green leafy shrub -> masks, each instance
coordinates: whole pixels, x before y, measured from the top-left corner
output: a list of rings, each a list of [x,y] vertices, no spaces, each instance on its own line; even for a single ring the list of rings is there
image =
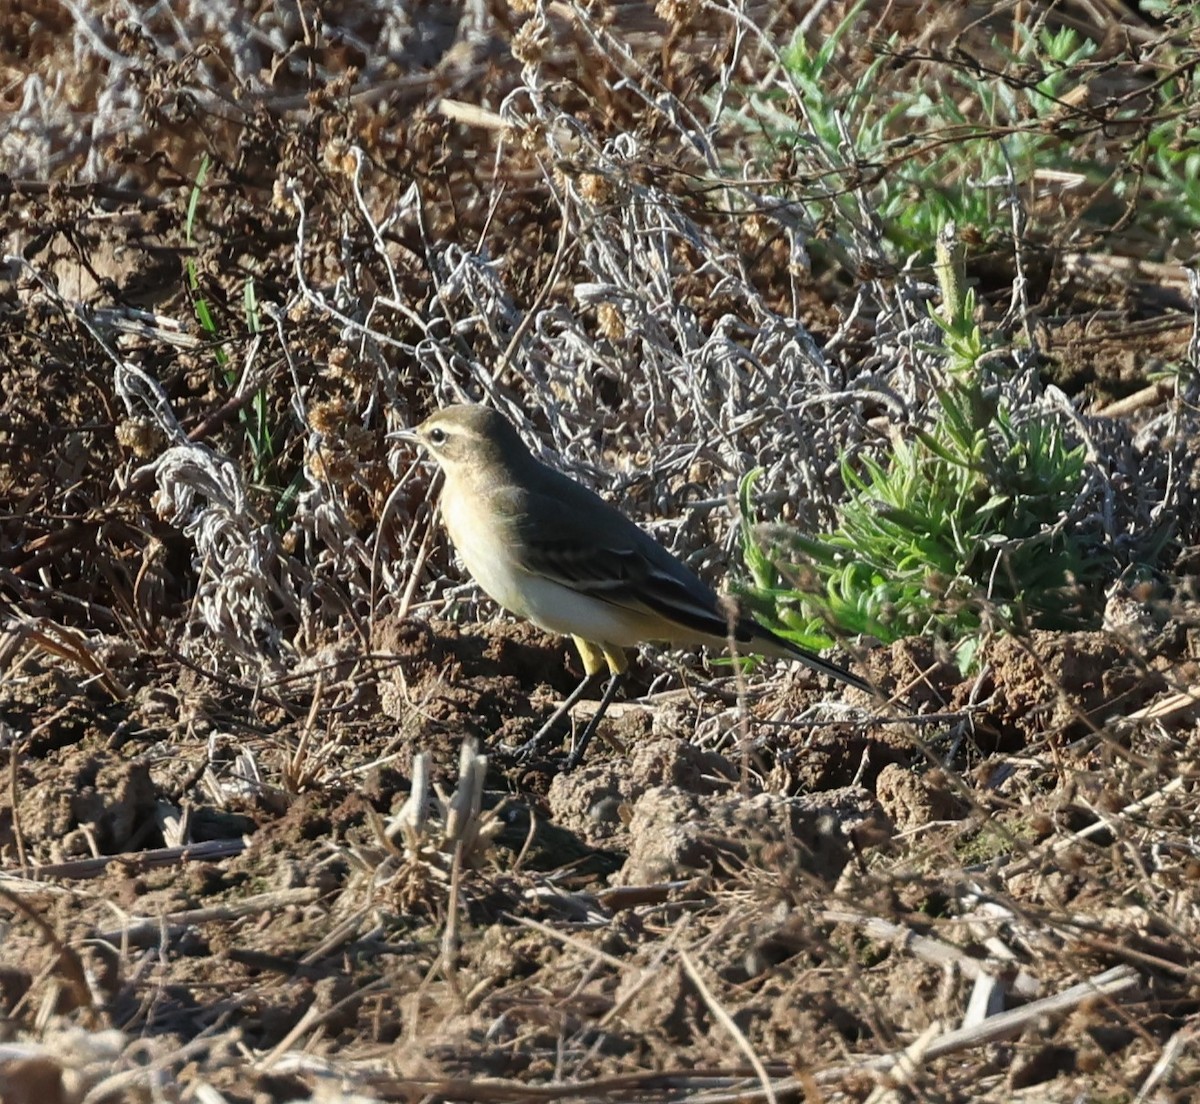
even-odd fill
[[[1022,408],[989,368],[988,346],[974,320],[975,299],[947,276],[942,300],[953,306],[948,318],[930,311],[943,334],[944,371],[934,390],[931,423],[892,443],[881,457],[842,462],[842,474],[848,492],[833,532],[814,538],[774,529],[768,542],[754,522],[753,487],[759,472],[751,472],[741,483],[743,553],[750,577],[744,593],[785,634],[808,646],[821,646],[827,628],[892,640],[909,635],[934,633],[963,644],[962,661],[967,663],[980,628],[990,625],[1065,627],[1089,623],[1096,611],[1081,595],[1097,590],[1083,585],[1104,567],[1092,539],[1067,522],[1084,486],[1084,448],[1069,441],[1056,412],[1042,403]]]

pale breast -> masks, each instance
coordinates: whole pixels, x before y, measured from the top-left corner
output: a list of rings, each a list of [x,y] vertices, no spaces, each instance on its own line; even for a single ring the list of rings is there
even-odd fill
[[[505,540],[506,534],[497,530],[493,519],[484,518],[471,506],[474,496],[443,494],[442,511],[446,529],[457,552],[475,582],[494,600],[504,608],[520,616],[528,616],[519,572],[514,568]]]

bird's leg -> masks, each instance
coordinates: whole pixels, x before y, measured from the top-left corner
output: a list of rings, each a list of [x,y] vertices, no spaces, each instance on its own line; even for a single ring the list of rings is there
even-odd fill
[[[601,672],[597,671],[588,673],[574,690],[559,706],[550,717],[533,736],[516,750],[516,757],[522,761],[529,759],[540,750],[541,745],[551,736],[558,725],[570,712],[573,707],[587,692]]]
[[[597,711],[588,722],[567,759],[564,769],[570,769],[579,763],[601,719],[623,682],[628,666],[628,658],[623,650],[611,645],[592,642],[576,635],[574,639],[585,669],[585,676],[583,680],[532,738],[516,750],[520,761],[532,757],[561,721],[587,691],[595,679],[607,669],[612,677],[602,696]]]
[[[628,669],[614,672],[607,685],[598,707],[577,739],[564,764],[564,770],[569,771],[575,768],[582,760],[588,744],[594,735],[604,714],[627,677]]]

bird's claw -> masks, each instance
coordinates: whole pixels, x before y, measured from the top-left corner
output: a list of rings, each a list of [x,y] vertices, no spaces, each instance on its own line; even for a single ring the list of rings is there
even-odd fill
[[[515,746],[506,744],[497,746],[497,751],[515,763],[523,765],[529,765],[541,759],[542,748],[545,741],[540,732],[524,742]]]

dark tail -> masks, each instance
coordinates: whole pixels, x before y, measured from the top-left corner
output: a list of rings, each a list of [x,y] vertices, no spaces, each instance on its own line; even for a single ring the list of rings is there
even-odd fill
[[[743,618],[737,627],[736,636],[739,643],[745,644],[748,648],[778,657],[794,659],[817,672],[826,675],[874,696],[876,690],[865,680],[836,664],[778,635],[759,623]]]

